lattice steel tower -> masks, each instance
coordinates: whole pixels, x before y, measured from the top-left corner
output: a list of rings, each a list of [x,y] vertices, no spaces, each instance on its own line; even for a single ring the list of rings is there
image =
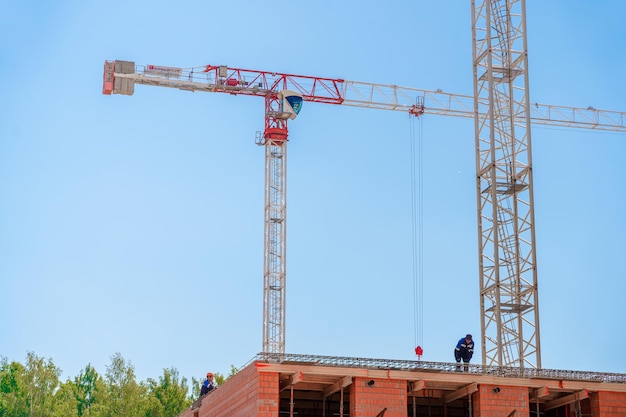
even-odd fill
[[[476,153],[476,176],[479,240],[479,256],[482,362],[489,365],[541,368],[537,277],[533,198],[527,44],[524,0],[486,0],[481,2],[472,1],[473,65]],[[485,102],[488,107],[483,111],[477,111]]]
[[[285,353],[285,311],[286,297],[286,180],[287,142],[288,134],[286,117],[281,114],[280,98],[274,93],[269,93],[265,98],[265,128],[262,138],[257,138],[257,144],[265,146],[265,162],[264,257],[263,352],[274,353]]]

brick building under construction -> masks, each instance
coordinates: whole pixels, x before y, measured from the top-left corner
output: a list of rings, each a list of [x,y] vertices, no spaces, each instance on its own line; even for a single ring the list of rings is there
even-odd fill
[[[626,417],[626,374],[501,367],[470,364],[467,370],[460,370],[452,363],[261,353],[220,387],[195,403],[179,417],[416,417],[507,417],[536,416],[559,417]]]

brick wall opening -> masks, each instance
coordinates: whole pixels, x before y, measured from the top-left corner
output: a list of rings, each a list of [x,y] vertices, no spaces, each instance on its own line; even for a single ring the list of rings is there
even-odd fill
[[[542,407],[540,404],[540,412],[539,416],[552,417],[584,417],[593,416],[591,409],[590,399],[586,398],[574,403],[561,406],[544,412]],[[537,416],[535,405],[531,403],[531,417]]]
[[[340,416],[342,410],[341,391],[335,393],[325,398],[320,392],[300,390],[294,390],[293,395],[293,415],[299,417],[312,417],[335,416]],[[291,390],[287,389],[281,392],[280,397],[280,406],[279,410],[280,416],[289,416],[292,405],[291,394]],[[345,389],[343,393],[343,417],[349,417],[349,390]]]
[[[439,398],[429,397],[423,397],[419,398],[415,397],[415,405],[413,401],[413,397],[408,397],[407,417],[414,417],[426,416],[437,417],[468,417],[476,414],[470,414],[469,401],[465,399],[460,399],[444,405]]]

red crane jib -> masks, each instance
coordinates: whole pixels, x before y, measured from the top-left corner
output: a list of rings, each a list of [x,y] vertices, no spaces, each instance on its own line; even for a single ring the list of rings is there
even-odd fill
[[[132,94],[132,84],[146,84],[167,86],[187,90],[195,90],[226,93],[236,95],[249,95],[265,97],[272,93],[277,93],[282,90],[290,90],[301,94],[304,101],[332,104],[342,104],[344,100],[343,79],[328,78],[235,68],[224,66],[209,65],[191,68],[179,68],[154,65],[136,66],[130,61],[105,61],[103,80],[103,94]],[[125,86],[120,87],[120,80],[125,80]]]
[[[221,66],[207,65],[203,71],[212,75],[208,78],[213,85],[225,85],[229,87],[240,87],[235,90],[225,91],[233,94],[256,95],[264,96],[266,91],[292,90],[301,94],[304,101],[334,104],[341,104],[344,100],[342,89],[343,79],[339,79],[281,73],[256,70],[251,70]]]

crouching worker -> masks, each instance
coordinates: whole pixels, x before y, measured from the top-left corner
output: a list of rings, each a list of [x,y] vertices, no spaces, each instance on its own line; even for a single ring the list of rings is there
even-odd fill
[[[457,372],[461,370],[460,362],[463,361],[463,370],[468,371],[468,364],[473,356],[474,348],[474,344],[471,333],[464,336],[466,337],[459,340],[455,348],[454,353],[455,359],[457,364],[456,368]]]

